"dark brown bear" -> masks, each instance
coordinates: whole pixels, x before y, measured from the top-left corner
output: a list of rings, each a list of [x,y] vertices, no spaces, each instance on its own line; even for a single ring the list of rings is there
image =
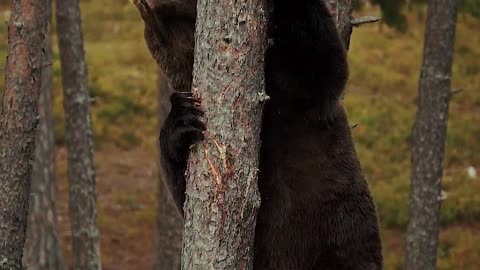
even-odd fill
[[[333,20],[322,0],[272,0],[269,4],[273,5],[269,32],[274,44],[266,51],[265,64],[266,90],[271,99],[265,107],[261,137],[262,141],[260,164],[259,187],[262,201],[257,221],[255,241],[254,270],[378,270],[382,268],[381,246],[375,208],[357,158],[345,113],[339,101],[348,76],[348,69],[345,50],[339,37]],[[175,92],[171,97],[172,108],[162,128],[160,137],[165,169],[169,177],[168,182],[181,212],[185,198],[185,173],[190,146],[203,138],[204,125],[201,120],[202,113],[198,108],[198,101],[190,93],[191,89],[194,46],[194,32],[196,16],[196,0],[134,0],[145,22],[145,37],[151,53],[170,79]]]

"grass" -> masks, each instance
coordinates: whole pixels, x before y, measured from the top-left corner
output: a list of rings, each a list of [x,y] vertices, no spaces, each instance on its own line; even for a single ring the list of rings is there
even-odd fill
[[[421,61],[423,29],[417,17],[410,16],[410,31],[404,35],[384,28],[381,34],[377,26],[363,27],[354,31],[350,52],[351,77],[345,102],[351,121],[358,124],[353,133],[359,155],[379,209],[380,219],[384,227],[405,229],[410,171],[410,136],[416,109],[417,86]],[[453,89],[465,89],[462,93],[454,97],[451,102],[445,161],[444,188],[449,197],[444,201],[441,213],[441,222],[445,225],[461,222],[476,222],[480,220],[480,209],[476,192],[480,186],[480,181],[467,178],[467,167],[480,165],[479,149],[480,125],[476,124],[480,117],[480,93],[476,91],[480,81],[480,64],[476,60],[479,53],[478,46],[480,39],[472,33],[480,27],[478,22],[468,17],[464,17],[459,20],[453,72]]]
[[[377,206],[383,234],[386,269],[403,269],[403,235],[406,227],[410,170],[410,136],[415,115],[419,73],[422,57],[425,11],[420,9],[412,11],[408,17],[410,28],[404,35],[384,27],[380,30],[378,25],[363,26],[354,30],[350,45],[349,59],[351,74],[344,102],[352,124],[358,124],[353,133],[358,153]],[[92,114],[98,160],[97,167],[104,168],[105,174],[98,176],[99,181],[112,175],[124,175],[126,165],[116,166],[110,161],[117,156],[110,157],[104,153],[136,150],[130,154],[137,167],[132,167],[127,170],[138,170],[143,161],[156,159],[153,151],[146,150],[147,154],[139,154],[138,149],[150,149],[156,145],[157,129],[156,109],[157,101],[157,69],[143,41],[143,28],[140,17],[127,0],[113,0],[95,1],[81,1],[89,77],[89,88],[96,101],[92,108]],[[480,259],[480,179],[469,179],[467,169],[470,165],[480,170],[480,124],[480,61],[480,22],[468,16],[460,16],[458,22],[452,88],[465,90],[451,100],[444,166],[443,189],[447,196],[442,205],[441,214],[442,229],[439,251],[439,269],[475,269]],[[147,230],[153,236],[155,209],[154,188],[145,189],[138,194],[127,188],[117,188],[109,193],[107,184],[104,188],[99,190],[100,197],[107,193],[109,197],[108,203],[101,204],[99,221],[104,239],[113,239],[124,233],[128,240],[143,234],[137,227],[147,223]],[[55,94],[55,131],[58,145],[63,145],[63,114],[58,47],[54,47]],[[102,245],[103,258],[105,262],[112,262],[119,244],[114,241],[103,240]],[[0,66],[3,66],[6,53],[6,24],[0,23]],[[4,12],[9,6],[0,5],[0,20],[4,21],[9,16]],[[134,245],[130,253],[139,254],[142,249]],[[111,210],[112,205],[117,205],[122,211]],[[378,14],[377,10],[368,10],[369,14]],[[115,187],[116,181],[107,182]],[[118,221],[125,225],[118,227]],[[4,81],[0,80],[0,90]]]

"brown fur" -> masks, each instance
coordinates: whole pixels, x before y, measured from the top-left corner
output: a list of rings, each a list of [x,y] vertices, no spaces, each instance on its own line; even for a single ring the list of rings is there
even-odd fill
[[[262,201],[256,224],[254,270],[378,270],[382,268],[381,246],[375,208],[356,155],[346,115],[339,102],[348,76],[346,54],[337,32],[335,24],[322,0],[270,0],[273,7],[269,32],[274,42],[265,55],[266,90],[271,99],[266,106],[262,121],[259,185]],[[147,0],[135,0],[145,22],[145,38],[154,58],[166,72],[177,92],[171,95],[172,108],[161,130],[161,142],[163,166],[169,176],[167,180],[181,212],[185,197],[185,174],[190,146],[203,138],[204,126],[198,100],[190,93],[194,50],[195,0],[151,0],[149,5],[145,4]]]
[[[190,91],[191,86],[194,56],[194,31],[196,15],[196,0],[134,0],[134,3],[137,7],[145,22],[145,31],[144,35],[149,49],[153,57],[160,66],[170,80],[174,89],[178,91]]]

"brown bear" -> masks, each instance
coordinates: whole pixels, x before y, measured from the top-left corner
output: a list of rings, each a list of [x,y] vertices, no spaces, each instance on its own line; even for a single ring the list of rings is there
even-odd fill
[[[261,135],[260,171],[258,183],[261,196],[261,204],[257,219],[254,249],[254,270],[382,270],[381,245],[375,207],[357,157],[346,115],[340,101],[348,75],[346,52],[337,32],[336,25],[323,0],[270,0],[268,4],[272,7],[268,32],[273,44],[266,50],[265,61],[266,92],[272,98],[265,105]],[[196,0],[133,0],[145,23],[145,38],[153,57],[168,76],[175,91],[171,98],[172,108],[162,128],[160,137],[163,163],[168,176],[167,180],[181,212],[185,198],[185,174],[190,146],[203,139],[204,126],[198,100],[191,93],[196,12]]]

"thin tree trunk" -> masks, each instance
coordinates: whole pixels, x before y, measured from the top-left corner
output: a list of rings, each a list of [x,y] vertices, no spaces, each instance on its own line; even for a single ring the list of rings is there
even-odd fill
[[[436,263],[439,227],[439,213],[441,201],[441,188],[442,166],[447,125],[449,99],[451,95],[451,69],[452,65],[458,2],[454,0],[429,0],[424,49],[424,55],[419,86],[419,92],[418,109],[413,131],[411,186],[409,214],[406,243],[406,270],[431,270],[436,269]]]
[[[60,50],[64,99],[66,140],[68,155],[69,198],[69,206],[72,235],[73,269],[78,270],[98,270],[100,266],[99,241],[99,233],[96,221],[96,202],[95,175],[93,153],[93,144],[91,120],[89,111],[90,101],[87,85],[87,73],[84,52],[83,37],[81,26],[79,0],[56,0],[57,29]]]
[[[253,253],[254,228],[260,201],[257,185],[257,178],[260,142],[259,138],[263,103],[264,90],[263,61],[264,57],[266,21],[263,2],[258,0],[236,1],[218,1],[200,0],[197,4],[197,21],[193,88],[200,93],[208,122],[205,142],[194,149],[190,156],[187,182],[182,262],[182,269],[251,269]]]
[[[183,226],[183,220],[179,213],[178,209],[164,180],[164,176],[163,166],[159,166],[159,178],[158,203],[157,226],[156,264],[155,267],[156,270],[173,270],[180,269],[181,261],[181,249]],[[169,97],[172,91],[168,84],[168,79],[160,70],[159,75],[159,100],[158,104],[159,116],[159,127],[161,127],[170,110],[170,106]]]
[[[55,146],[53,128],[53,88],[52,47],[50,29],[51,11],[51,0],[44,0],[45,10],[47,21],[47,33],[44,46],[45,50],[44,61],[45,64],[42,70],[41,85],[38,110],[39,114],[39,123],[37,129],[35,148],[35,162],[33,165],[30,208],[28,221],[27,238],[24,253],[25,253],[24,260],[29,269],[44,270],[61,270],[65,269],[64,263],[58,236],[57,228],[56,193],[55,170],[55,154],[54,150]]]
[[[0,247],[0,269],[22,269],[22,256],[26,235],[28,208],[31,181],[32,165],[38,110],[38,98],[40,90],[44,39],[46,35],[46,25],[44,4],[42,0],[12,1],[12,11],[8,28],[8,57],[5,72],[5,87],[2,110],[0,116]]]

